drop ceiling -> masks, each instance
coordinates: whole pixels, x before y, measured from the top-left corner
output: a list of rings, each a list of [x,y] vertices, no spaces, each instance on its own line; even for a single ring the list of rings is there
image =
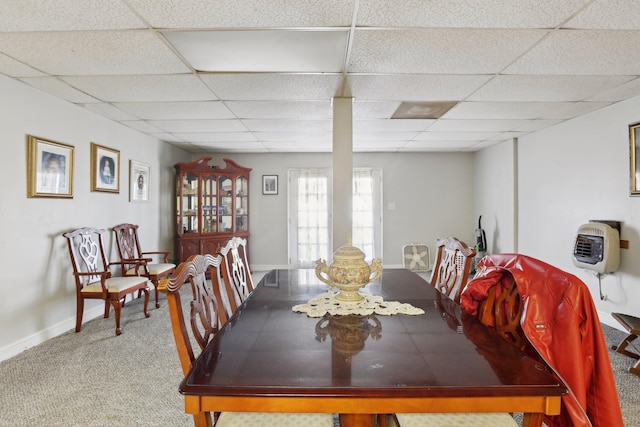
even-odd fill
[[[263,0],[1,0],[0,5],[0,73],[151,136],[194,153],[271,152],[331,152],[333,97],[353,97],[353,151],[365,152],[473,151],[534,132],[640,94],[640,9],[633,0]],[[438,118],[392,118],[396,112],[421,103],[453,105]]]

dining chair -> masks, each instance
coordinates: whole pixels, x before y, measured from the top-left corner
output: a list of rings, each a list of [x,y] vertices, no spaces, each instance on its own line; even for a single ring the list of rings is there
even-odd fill
[[[525,348],[528,343],[519,325],[519,321],[523,310],[523,306],[515,282],[511,277],[511,282],[498,291],[496,285],[491,288],[486,299],[480,303],[477,317],[480,322],[494,329],[508,341],[521,350]],[[514,427],[519,425],[510,413],[416,413],[406,414],[398,413],[389,424],[395,423],[399,427],[438,427],[461,426],[486,427]],[[464,330],[464,321],[460,315],[464,317],[465,313],[456,309],[457,304],[449,298],[438,297],[435,302],[441,310],[444,319],[451,328],[458,330]]]
[[[455,301],[459,302],[461,293],[465,286],[468,280],[472,261],[477,252],[472,248],[468,247],[465,243],[454,237],[448,237],[435,240],[436,252],[436,258],[430,282],[435,288]]]
[[[158,287],[161,292],[166,293],[173,334],[183,374],[186,375],[195,359],[227,321],[226,312],[220,308],[220,299],[218,279],[222,260],[221,255],[193,255],[178,266],[171,278],[161,279]],[[195,426],[238,427],[279,426],[333,427],[333,414],[297,413],[221,412],[213,415],[208,412],[193,414]],[[209,283],[207,276],[211,278]]]
[[[222,257],[222,273],[227,289],[228,302],[229,306],[224,306],[227,312],[233,313],[249,296],[254,289],[251,272],[249,267],[246,246],[246,239],[235,236],[226,242],[219,252]]]
[[[82,323],[85,299],[100,299],[105,301],[104,318],[108,318],[111,305],[115,311],[116,335],[120,335],[122,331],[120,324],[121,308],[124,304],[127,295],[137,292],[144,292],[145,298],[143,311],[146,318],[149,318],[148,307],[149,297],[148,278],[137,275],[132,275],[124,277],[112,277],[111,267],[115,265],[121,265],[121,262],[108,262],[105,254],[102,236],[105,230],[89,227],[84,227],[62,234],[67,240],[75,279],[77,307],[75,332],[80,332]]]
[[[151,282],[155,289],[155,306],[159,309],[159,293],[157,288],[159,279],[170,275],[175,270],[175,264],[169,262],[168,258],[171,252],[165,251],[142,251],[138,235],[138,225],[124,223],[113,227],[113,231],[115,235],[118,251],[122,264],[122,276],[141,275],[147,277]],[[159,260],[154,262],[154,256]]]

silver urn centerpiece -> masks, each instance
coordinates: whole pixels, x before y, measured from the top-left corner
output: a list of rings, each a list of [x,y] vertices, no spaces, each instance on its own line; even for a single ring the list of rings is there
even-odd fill
[[[316,275],[322,282],[326,283],[340,291],[335,298],[342,302],[360,302],[365,298],[358,293],[359,289],[378,279],[382,273],[382,259],[374,259],[370,265],[365,262],[365,254],[359,249],[351,245],[351,238],[349,237],[347,245],[340,247],[333,255],[333,262],[329,266],[324,259],[317,260],[315,271]]]

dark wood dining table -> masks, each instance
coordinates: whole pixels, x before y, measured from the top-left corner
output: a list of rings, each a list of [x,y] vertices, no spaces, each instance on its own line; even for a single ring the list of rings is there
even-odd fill
[[[328,286],[317,279],[314,270],[281,270],[267,272],[251,295],[199,356],[178,389],[185,397],[185,412],[193,414],[205,411],[318,412],[339,414],[341,427],[375,426],[375,414],[443,412],[523,412],[525,426],[541,425],[543,414],[559,414],[561,397],[567,391],[562,382],[537,360],[530,358],[440,293],[418,275],[406,269],[386,269],[377,281],[363,289],[388,301],[408,303],[425,311],[422,315],[325,316],[317,319],[291,310],[294,305],[302,304],[328,290]]]

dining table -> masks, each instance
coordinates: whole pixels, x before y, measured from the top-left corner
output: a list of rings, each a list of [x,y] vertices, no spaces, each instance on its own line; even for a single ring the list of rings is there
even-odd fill
[[[185,401],[185,412],[191,414],[226,411],[338,413],[341,427],[367,427],[376,425],[376,414],[406,413],[495,412],[524,413],[523,426],[540,426],[544,415],[560,414],[561,396],[568,390],[548,366],[517,348],[438,291],[419,275],[407,269],[385,269],[380,277],[359,292],[380,296],[384,301],[408,304],[424,312],[417,315],[395,314],[325,315],[314,317],[291,309],[331,290],[329,286],[318,279],[313,269],[276,269],[265,274],[252,293],[203,350],[179,386]]]

